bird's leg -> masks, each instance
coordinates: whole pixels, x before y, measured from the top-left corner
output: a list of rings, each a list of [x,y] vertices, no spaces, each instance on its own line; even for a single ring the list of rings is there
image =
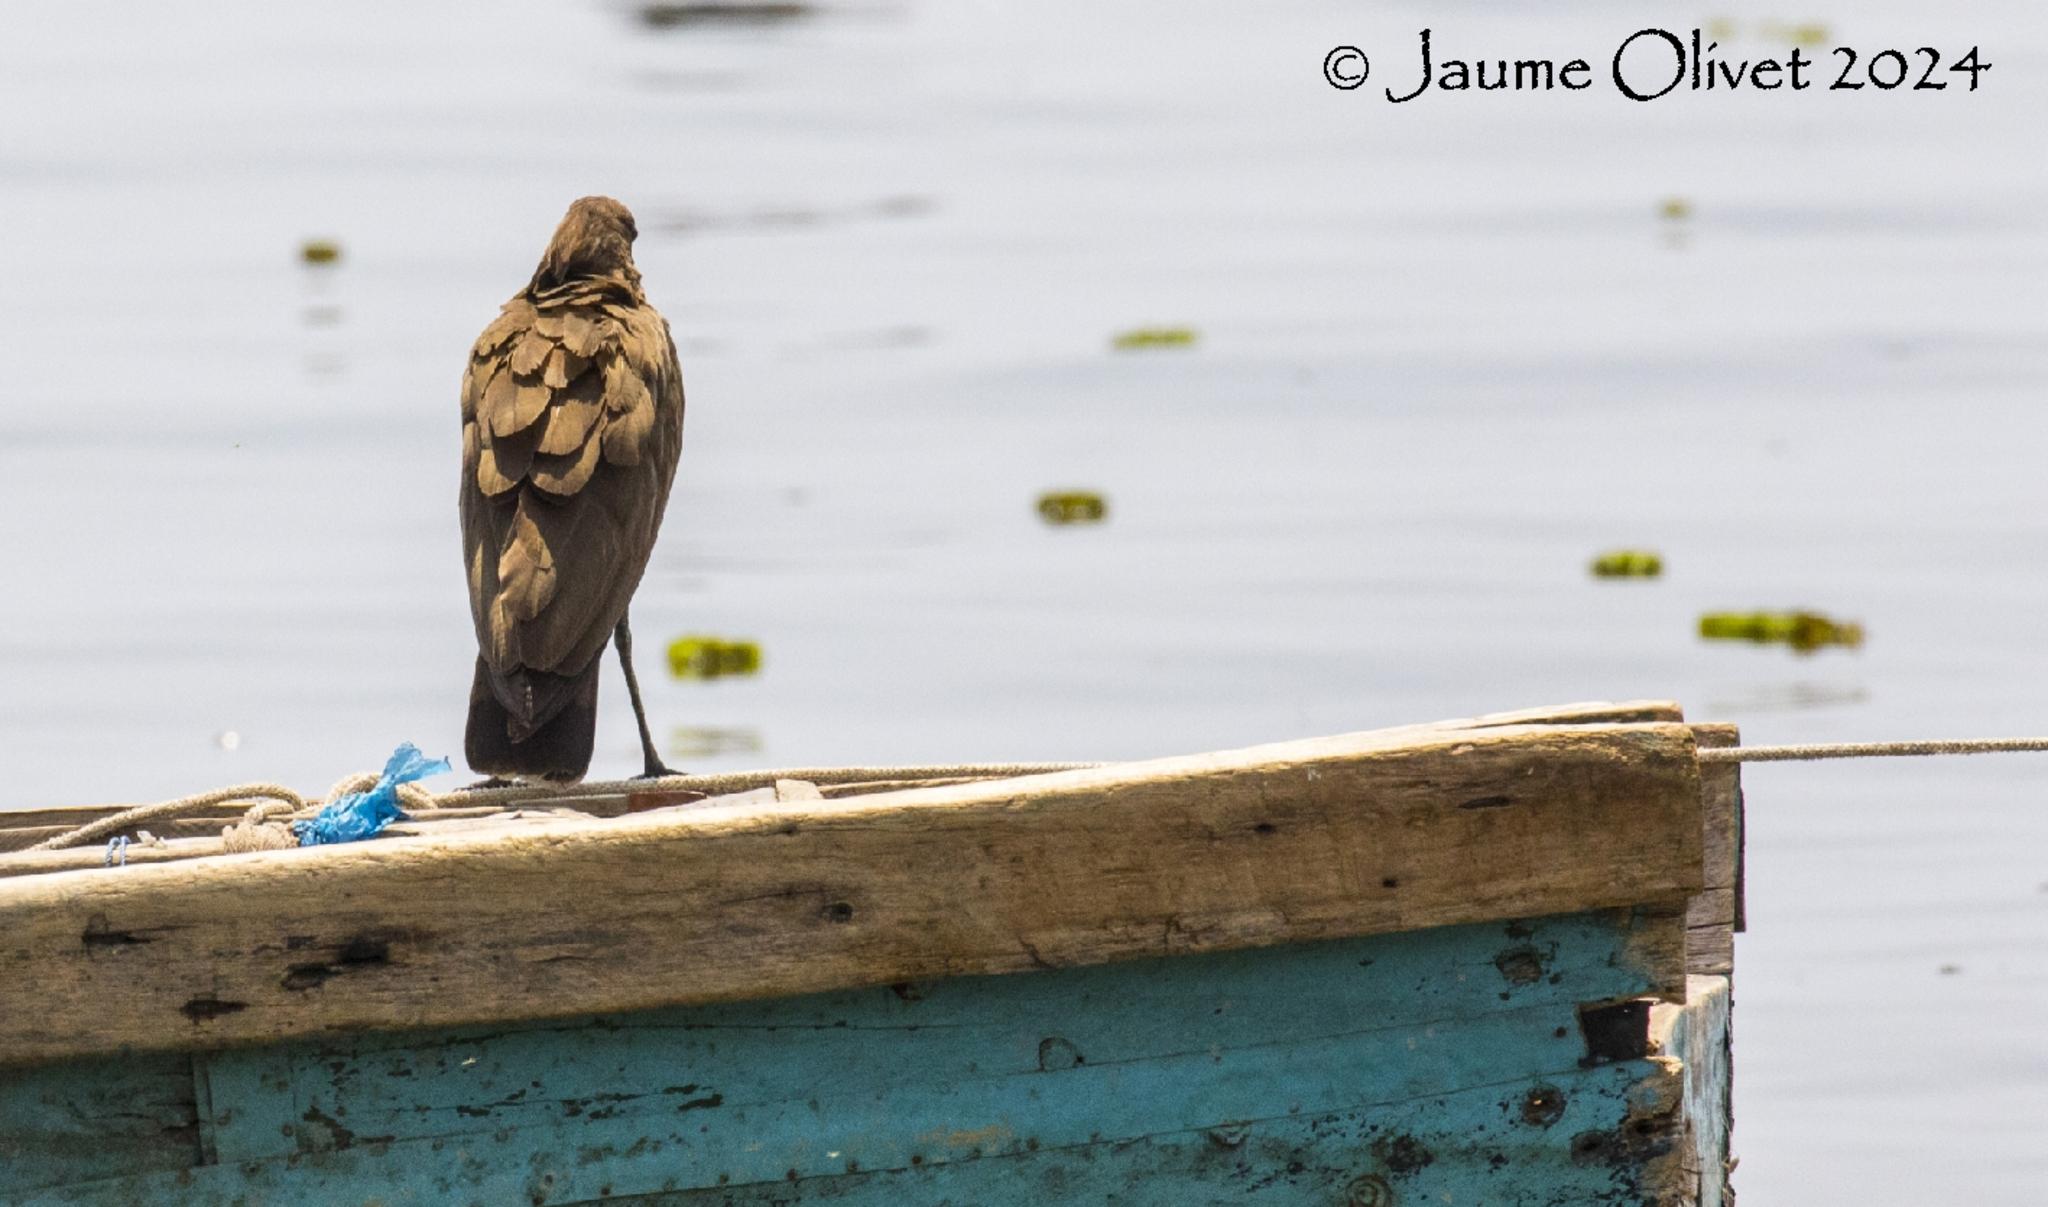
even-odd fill
[[[656,750],[648,724],[631,658],[631,639],[627,615],[623,613],[613,635],[636,719],[644,757],[644,772],[639,778],[651,778],[677,774],[662,762]]]

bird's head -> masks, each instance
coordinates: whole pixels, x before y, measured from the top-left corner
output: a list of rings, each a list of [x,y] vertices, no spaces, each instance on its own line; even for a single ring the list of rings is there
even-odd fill
[[[550,288],[577,278],[620,276],[636,282],[639,278],[632,261],[632,245],[638,233],[633,215],[623,204],[606,196],[586,196],[572,203],[555,233],[537,268],[530,287],[535,290]]]

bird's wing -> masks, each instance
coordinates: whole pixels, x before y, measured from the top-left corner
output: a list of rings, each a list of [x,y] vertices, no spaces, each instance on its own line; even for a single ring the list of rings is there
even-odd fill
[[[628,286],[582,284],[534,298],[516,297],[474,345],[463,387],[464,453],[461,505],[473,616],[482,656],[494,675],[509,682],[522,669],[574,676],[603,649],[638,584],[658,530],[679,451],[683,403],[679,369],[666,325]],[[506,707],[536,723],[552,713],[548,701],[505,699]]]

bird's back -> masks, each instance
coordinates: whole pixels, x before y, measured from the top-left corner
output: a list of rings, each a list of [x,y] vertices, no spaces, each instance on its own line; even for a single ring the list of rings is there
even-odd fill
[[[474,345],[462,387],[463,467],[460,502],[472,613],[479,645],[479,681],[503,708],[508,741],[521,743],[570,704],[588,681],[593,705],[595,663],[638,585],[659,529],[680,450],[684,404],[680,371],[667,323],[648,305],[632,271],[530,286],[508,302]],[[519,769],[478,767],[501,774]]]

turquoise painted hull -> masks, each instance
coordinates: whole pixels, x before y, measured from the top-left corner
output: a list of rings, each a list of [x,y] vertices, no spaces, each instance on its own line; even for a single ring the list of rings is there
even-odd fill
[[[0,1072],[0,1201],[29,1204],[570,1204],[594,1201],[689,1204],[1350,1204],[1644,1204],[1685,1133],[1657,1114],[1670,1064],[1589,1041],[1580,1007],[1651,992],[1652,972],[1637,963],[1642,917],[1615,911],[1006,976],[963,978],[803,997],[481,1029],[350,1035],[323,1042],[199,1054],[146,1054]]]

